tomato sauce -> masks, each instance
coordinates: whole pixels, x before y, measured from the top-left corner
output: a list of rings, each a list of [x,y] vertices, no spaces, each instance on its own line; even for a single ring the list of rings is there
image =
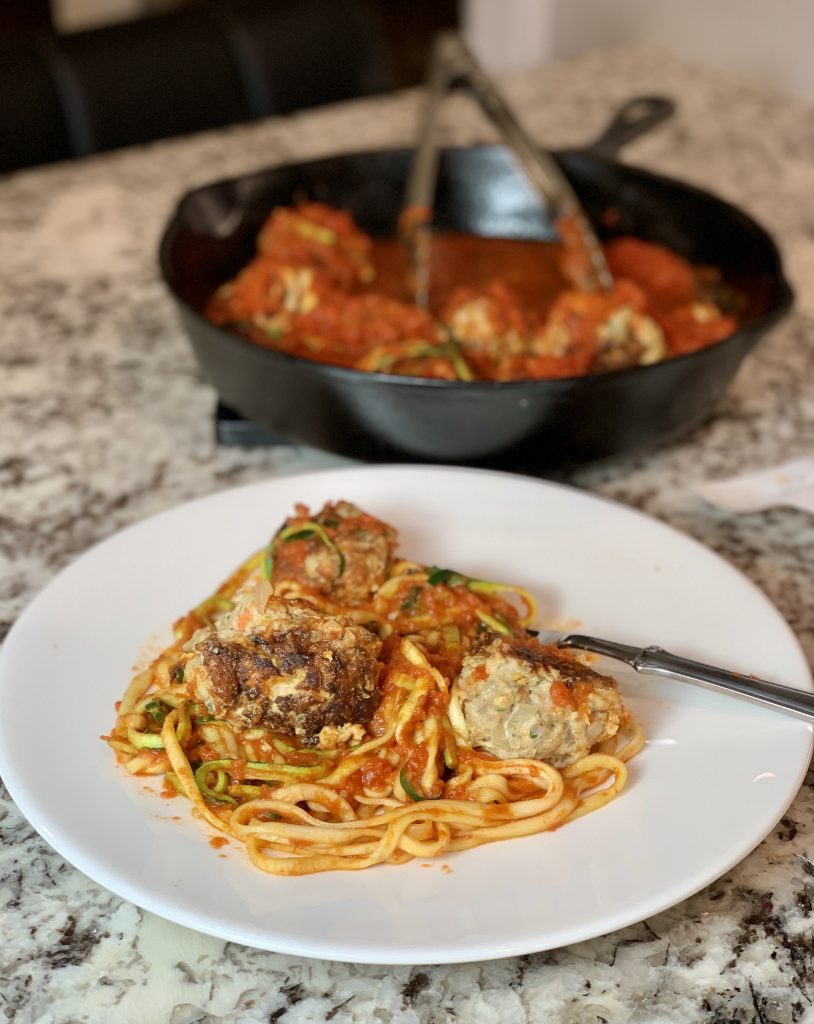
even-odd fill
[[[630,237],[615,238],[604,247],[614,286],[607,294],[575,287],[574,247],[535,241],[484,237],[459,233],[432,233],[429,249],[429,310],[414,305],[406,247],[399,238],[372,238],[361,231],[348,215],[319,203],[307,203],[273,212],[261,231],[256,258],[213,296],[205,314],[215,323],[239,331],[259,344],[311,360],[368,371],[465,381],[540,379],[574,376],[648,364],[702,348],[734,333],[738,320],[719,306],[715,296],[734,293],[732,288],[719,288],[719,274],[712,268],[697,267],[662,246]]]
[[[460,233],[440,233],[434,235],[430,251],[430,283],[429,302],[430,310],[438,315],[458,288],[485,289],[492,280],[499,279],[507,285],[527,307],[542,315],[548,312],[557,296],[569,286],[560,269],[561,246],[552,243],[485,237]],[[374,238],[372,260],[376,268],[376,278],[364,287],[366,291],[379,293],[409,303],[412,298],[407,287],[408,269],[404,246],[396,238]]]
[[[569,709],[573,709],[575,705],[573,698],[568,688],[560,680],[556,680],[551,684],[550,691],[551,702],[554,706]]]

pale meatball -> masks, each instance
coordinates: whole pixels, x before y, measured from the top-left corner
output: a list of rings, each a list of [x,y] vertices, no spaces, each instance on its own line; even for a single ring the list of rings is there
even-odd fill
[[[610,677],[597,673],[556,647],[542,645],[531,636],[486,636],[483,643],[465,658],[453,690],[461,704],[472,746],[500,758],[531,758],[543,760],[558,768],[572,763],[587,754],[598,743],[615,735],[620,725],[622,706],[616,682]]]
[[[530,322],[517,296],[501,282],[492,282],[485,290],[478,290],[462,287],[454,292],[441,312],[441,319],[449,328],[464,354],[483,374],[489,375],[489,368],[507,358],[524,354],[528,351],[532,330]]]
[[[188,644],[193,655],[184,668],[189,695],[205,704],[210,712],[242,729],[259,726],[298,737],[308,745],[332,746],[337,741],[360,738],[378,703],[379,654],[382,642],[374,634],[342,617],[326,614],[299,600],[285,601],[273,596],[269,584],[263,582],[240,593],[234,610],[214,625],[198,631]]]
[[[645,298],[640,289],[628,281],[619,281],[611,293],[564,292],[557,299],[544,326],[533,335],[532,348],[535,355],[571,359],[575,373],[602,372],[639,365],[648,365],[667,357],[664,333],[656,321],[644,312]]]
[[[625,305],[614,310],[602,323],[597,330],[597,349],[592,368],[596,373],[638,365],[649,365],[664,359],[668,355],[663,331],[653,318]]]

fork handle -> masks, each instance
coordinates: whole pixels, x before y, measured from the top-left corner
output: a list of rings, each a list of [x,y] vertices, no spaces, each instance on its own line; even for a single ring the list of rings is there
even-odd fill
[[[688,681],[712,690],[736,695],[747,701],[786,713],[814,724],[814,693],[798,690],[752,676],[726,670],[672,654],[657,646],[641,648],[581,635],[569,635],[558,642],[558,646],[574,647],[605,655],[623,661],[639,672],[645,672]]]

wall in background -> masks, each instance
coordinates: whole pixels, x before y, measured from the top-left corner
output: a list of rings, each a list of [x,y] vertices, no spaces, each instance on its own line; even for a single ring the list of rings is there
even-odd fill
[[[497,72],[520,69],[595,47],[636,42],[651,42],[681,56],[749,76],[814,101],[814,61],[811,56],[814,39],[814,3],[810,0],[779,0],[773,4],[763,0],[499,0],[464,0],[462,19],[470,45],[488,67]]]

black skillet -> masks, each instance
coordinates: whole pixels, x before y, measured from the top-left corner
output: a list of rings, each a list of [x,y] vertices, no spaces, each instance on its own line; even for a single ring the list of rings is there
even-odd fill
[[[198,188],[182,198],[166,230],[160,248],[161,268],[203,371],[224,402],[246,418],[271,427],[284,437],[364,460],[431,461],[540,469],[603,457],[660,442],[684,432],[710,416],[748,352],[789,309],[793,297],[772,237],[743,211],[700,189],[615,161],[618,148],[670,115],[672,103],[641,97],[626,104],[598,140],[583,149],[554,154],[594,224],[601,225],[609,208],[616,216],[612,234],[630,234],[665,245],[696,263],[716,266],[749,300],[739,328],[730,338],[695,353],[648,366],[564,380],[466,383],[367,373],[307,361],[272,351],[207,322],[200,313],[212,293],[252,257],[256,233],[272,208],[307,196],[351,211],[362,228],[373,235],[394,235],[412,151],[396,150],[352,154],[276,168]],[[501,237],[553,241],[552,223],[504,146],[442,150],[435,207],[437,228]]]

